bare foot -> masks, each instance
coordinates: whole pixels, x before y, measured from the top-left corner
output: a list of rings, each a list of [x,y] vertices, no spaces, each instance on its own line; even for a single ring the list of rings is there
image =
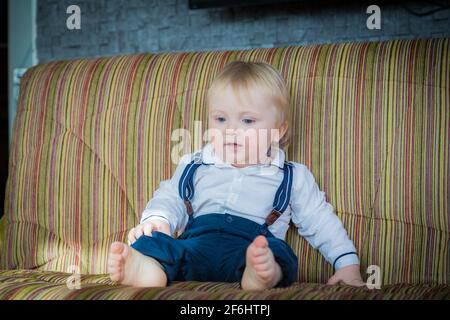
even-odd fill
[[[245,290],[262,290],[275,287],[282,278],[282,273],[281,268],[277,262],[276,262],[272,252],[268,245],[267,239],[263,236],[259,235],[255,239],[247,248],[246,257],[246,266],[241,281],[241,287]]]
[[[167,278],[165,273],[161,267],[158,261],[151,257],[146,256],[125,244],[120,242],[113,242],[110,248],[108,259],[108,272],[112,281],[119,282],[122,284],[140,287],[165,287],[167,283]]]

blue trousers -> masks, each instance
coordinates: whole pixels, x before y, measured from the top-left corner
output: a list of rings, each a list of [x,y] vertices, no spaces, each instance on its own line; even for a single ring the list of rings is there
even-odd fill
[[[176,239],[162,232],[153,231],[151,236],[142,235],[131,245],[134,249],[147,256],[153,257],[162,265],[167,276],[168,286],[173,281],[206,281],[229,282],[240,282],[246,265],[246,249],[260,233],[267,238],[268,244],[274,255],[275,260],[281,267],[283,278],[275,287],[286,287],[297,281],[298,267],[298,261],[297,257],[289,245],[284,241],[274,236],[265,225],[260,225],[251,220],[226,213],[225,214],[211,213],[194,218],[190,217],[188,224],[184,232]]]

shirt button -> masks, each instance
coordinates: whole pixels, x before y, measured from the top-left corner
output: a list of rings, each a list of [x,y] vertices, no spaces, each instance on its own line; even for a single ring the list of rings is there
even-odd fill
[[[227,222],[230,223],[234,220],[233,219],[231,216],[228,216],[226,219]]]
[[[267,230],[266,229],[262,229],[264,230],[261,230],[261,234],[266,235],[267,234]]]

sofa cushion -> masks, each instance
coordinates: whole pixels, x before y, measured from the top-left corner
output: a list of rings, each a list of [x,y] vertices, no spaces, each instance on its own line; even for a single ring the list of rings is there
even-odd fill
[[[66,285],[71,282],[72,274],[56,272],[29,270],[8,270],[0,272],[0,299],[19,299],[23,300],[34,299],[101,299],[108,300],[112,299],[179,300],[202,300],[206,299],[213,300],[233,299],[240,300],[295,300],[306,299],[310,300],[329,299],[431,299],[450,299],[450,285],[404,284],[387,285],[377,289],[359,288],[346,285],[339,285],[329,286],[325,284],[313,283],[296,283],[290,287],[264,290],[260,291],[250,291],[239,289],[239,283],[207,282],[190,281],[186,282],[175,281],[171,286],[164,288],[141,288],[119,285],[110,281],[108,275],[103,274],[97,275],[80,275],[80,284],[79,289]]]

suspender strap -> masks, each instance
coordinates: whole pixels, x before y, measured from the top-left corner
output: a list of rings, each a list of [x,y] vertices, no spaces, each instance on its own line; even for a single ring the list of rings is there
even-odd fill
[[[194,159],[186,166],[183,172],[179,182],[179,196],[183,199],[186,206],[188,215],[192,215],[193,211],[192,207],[191,200],[194,194],[195,189],[193,183],[193,176],[196,170],[202,163],[200,156],[200,152],[194,155]]]
[[[289,203],[290,199],[291,192],[293,179],[293,164],[285,160],[283,170],[284,168],[284,176],[281,184],[276,192],[273,204],[273,208],[271,212],[266,218],[265,224],[269,226],[275,222],[281,215],[286,209]]]
[[[290,199],[293,180],[293,164],[285,160],[283,170],[284,174],[282,182],[277,191],[274,198],[272,211],[266,218],[265,224],[269,226],[277,220],[286,209],[289,203]],[[194,194],[193,176],[196,170],[202,163],[201,159],[199,159],[197,155],[185,168],[180,179],[179,186],[179,194],[186,206],[188,215],[193,215],[191,200]]]

